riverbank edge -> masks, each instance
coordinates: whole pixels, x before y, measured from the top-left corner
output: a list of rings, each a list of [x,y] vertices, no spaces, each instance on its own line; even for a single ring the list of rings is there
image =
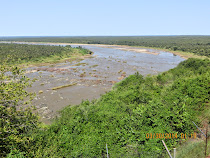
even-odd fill
[[[21,68],[37,67],[42,66],[49,66],[54,64],[68,62],[72,62],[74,61],[79,62],[87,58],[93,58],[94,56],[93,57],[94,52],[90,51],[92,53],[90,54],[84,54],[76,53],[76,54],[66,58],[60,58],[60,60],[58,55],[54,55],[50,57],[46,57],[42,58],[43,57],[38,58],[37,57],[38,61],[25,61],[22,63],[16,63],[15,65]],[[1,43],[14,44],[38,44],[42,42],[25,42],[13,41],[15,42],[7,41],[0,41],[0,45]],[[50,43],[45,43],[44,41],[44,44],[52,44]]]
[[[17,65],[21,68],[37,67],[44,66],[48,66],[53,65],[59,63],[69,62],[73,62],[74,61],[79,62],[87,58],[93,57],[92,55],[88,54],[84,55],[77,55],[67,58],[65,58],[54,60],[51,59],[58,57],[56,56],[48,58],[45,58],[43,61],[31,62],[30,61],[23,63]],[[53,61],[48,61],[51,60]]]
[[[100,44],[94,44],[78,43],[68,43],[52,42],[29,42],[13,41],[0,41],[0,43],[3,42],[14,43],[18,42],[16,43],[35,44],[49,44],[54,45],[52,44],[59,45],[87,45],[104,46],[119,46],[117,47],[121,46],[126,47],[124,46],[129,47],[135,47],[147,49],[152,49],[160,51],[165,51],[171,53],[175,55],[177,55],[185,59],[192,58],[205,59],[209,59],[209,57],[205,56],[201,56],[194,54],[190,52],[176,51],[172,51],[174,50],[167,49],[156,47],[151,47],[139,46],[133,45],[135,46],[121,45],[116,45]]]
[[[196,55],[190,52],[176,51],[171,50],[169,49],[165,49],[157,47],[153,47],[137,46],[121,45],[115,45],[99,44],[90,44],[74,43],[69,43],[73,45],[75,44],[76,45],[80,44],[85,45],[94,45],[101,46],[99,45],[104,46],[117,46],[136,47],[144,49],[151,49],[155,50],[168,52],[173,54],[176,55],[177,55],[185,59],[192,58],[204,59],[208,59],[210,58],[206,56],[202,56]]]

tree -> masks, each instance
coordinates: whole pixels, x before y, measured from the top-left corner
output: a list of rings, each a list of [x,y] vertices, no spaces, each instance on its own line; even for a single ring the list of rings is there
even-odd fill
[[[38,116],[34,113],[32,111],[31,101],[34,95],[26,91],[26,88],[30,86],[32,82],[31,82],[29,78],[24,75],[24,71],[15,66],[8,66],[5,61],[0,64],[0,157],[6,156],[12,150],[24,151],[30,141],[30,137],[27,136],[27,132],[37,127],[38,123]]]

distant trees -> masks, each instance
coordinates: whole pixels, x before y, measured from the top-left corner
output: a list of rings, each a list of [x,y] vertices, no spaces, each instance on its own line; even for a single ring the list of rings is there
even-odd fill
[[[35,62],[39,61],[39,58],[41,62],[41,60],[47,57],[57,56],[62,57],[68,57],[75,53],[82,54],[82,55],[92,53],[89,50],[81,48],[73,48],[70,46],[64,46],[66,47],[61,46],[57,46],[41,45],[37,45],[19,44],[12,44],[0,43],[0,62],[4,60],[8,55],[12,56],[12,59],[16,61],[14,62],[18,62],[22,63],[30,61]],[[13,64],[11,60],[8,60],[9,63]]]
[[[175,51],[179,51],[190,52],[199,55],[210,56],[210,36],[132,36],[110,37],[106,36],[96,37],[92,36],[94,37],[51,37],[29,38],[5,38],[1,40],[10,40],[34,42],[56,42],[73,43],[77,43],[98,44],[107,44],[114,45],[112,44],[121,45],[137,46],[152,47],[156,47],[165,49],[169,49]]]

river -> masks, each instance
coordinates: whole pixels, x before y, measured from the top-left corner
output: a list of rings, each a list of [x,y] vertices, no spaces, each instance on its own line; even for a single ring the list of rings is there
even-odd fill
[[[99,98],[103,94],[109,91],[115,83],[120,81],[126,77],[135,73],[138,72],[144,76],[149,75],[155,75],[173,68],[177,66],[180,62],[186,60],[171,53],[150,49],[143,49],[138,47],[118,46],[96,45],[71,44],[72,47],[81,46],[95,52],[91,58],[86,58],[81,61],[68,62],[55,64],[50,66],[33,67],[27,68],[28,73],[27,74],[28,77],[38,79],[33,84],[29,91],[37,93],[37,95],[34,99],[33,103],[37,108],[38,113],[41,115],[43,123],[50,123],[52,118],[57,115],[57,112],[66,106],[80,104],[82,100],[91,100]],[[71,86],[54,90],[51,88],[72,84]],[[67,44],[61,44],[45,43],[48,45],[61,45],[65,46]],[[36,44],[38,43],[33,43],[21,42],[21,44]]]

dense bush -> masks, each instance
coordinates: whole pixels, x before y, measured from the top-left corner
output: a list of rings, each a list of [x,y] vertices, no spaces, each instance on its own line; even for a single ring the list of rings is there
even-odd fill
[[[74,48],[69,47],[71,46],[62,47],[64,46],[56,46],[42,45],[38,45],[18,44],[12,44],[0,43],[0,62],[4,60],[8,55],[10,55],[12,60],[7,62],[13,63],[15,59],[16,64],[18,61],[19,63],[30,62],[41,62],[42,60],[46,62],[44,59],[46,58],[55,57],[62,59],[64,58],[68,58],[74,55],[83,54],[81,55],[87,54],[91,54],[92,52],[86,49],[80,47]]]
[[[99,99],[91,102],[85,101],[77,106],[68,106],[61,111],[61,117],[56,120],[51,126],[43,131],[39,131],[33,134],[33,145],[27,155],[38,157],[106,157],[106,144],[108,144],[109,152],[110,157],[160,157],[163,152],[164,148],[160,139],[150,139],[146,138],[146,133],[172,133],[177,134],[177,138],[171,139],[162,138],[170,149],[174,147],[181,139],[181,133],[191,134],[196,129],[192,122],[200,123],[198,117],[206,107],[209,101],[210,65],[210,60],[189,59],[179,64],[176,68],[155,76],[144,77],[137,73],[116,84],[112,91],[108,92]]]
[[[24,76],[23,72],[18,68],[14,66],[10,67],[6,66],[4,61],[0,66],[0,157],[5,156],[12,151],[16,151],[17,152],[21,151],[25,151],[29,148],[30,142],[32,138],[26,134],[30,131],[37,128],[38,123],[38,119],[37,115],[31,112],[30,100],[32,99],[33,95],[32,93],[29,93],[24,89],[30,86],[30,82],[28,78]]]

